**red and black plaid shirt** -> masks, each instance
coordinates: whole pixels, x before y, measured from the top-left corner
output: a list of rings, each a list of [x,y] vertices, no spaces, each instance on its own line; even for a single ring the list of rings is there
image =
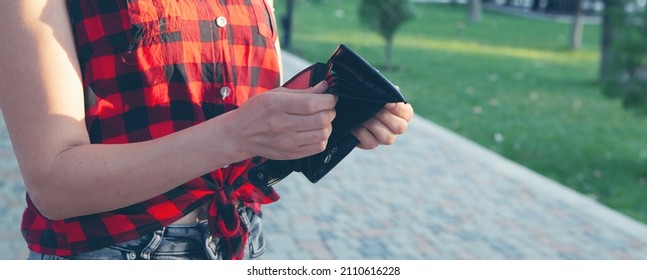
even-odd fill
[[[68,8],[75,37],[85,90],[86,123],[92,143],[130,143],[155,139],[192,126],[236,108],[249,98],[279,85],[279,69],[277,53],[275,47],[276,35],[272,12],[264,0],[68,0]],[[135,239],[168,225],[209,201],[209,223],[212,235],[229,241],[229,258],[240,259],[243,253],[242,247],[247,237],[247,231],[241,223],[233,202],[236,198],[260,211],[260,204],[272,203],[279,198],[273,189],[257,189],[247,182],[246,173],[256,162],[251,159],[212,172],[147,201],[113,211],[56,221],[49,220],[39,213],[27,196],[28,206],[23,216],[22,231],[30,249],[40,253],[65,256],[98,249],[111,245]]]

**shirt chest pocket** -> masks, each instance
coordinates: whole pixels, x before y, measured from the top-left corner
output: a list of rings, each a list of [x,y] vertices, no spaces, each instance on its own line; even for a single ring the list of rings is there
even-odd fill
[[[113,47],[118,51],[132,50],[137,47],[143,45],[150,45],[161,42],[179,40],[181,27],[181,14],[182,8],[179,2],[171,0],[95,0],[95,7],[103,28],[105,40],[109,46]]]
[[[252,1],[252,4],[257,24],[258,33],[263,36],[275,42],[277,34],[275,31],[276,26],[273,14],[274,14],[272,8],[268,5],[266,1],[262,0]]]

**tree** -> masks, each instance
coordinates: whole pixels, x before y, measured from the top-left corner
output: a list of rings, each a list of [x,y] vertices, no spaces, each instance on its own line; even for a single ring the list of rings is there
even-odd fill
[[[624,15],[623,8],[625,0],[604,0],[603,3],[605,8],[602,15],[601,42],[601,52],[600,71],[599,80],[603,85],[612,79],[613,50],[612,51],[616,36],[615,31],[617,28],[621,28],[622,18]]]
[[[482,17],[482,0],[469,0],[468,11],[468,20],[472,22],[477,22],[481,21]]]
[[[584,24],[584,18],[582,5],[584,0],[574,0],[577,5],[573,20],[571,36],[571,49],[575,50],[580,48],[582,43],[582,35]]]
[[[375,31],[385,40],[385,44],[386,69],[394,69],[393,60],[393,43],[395,34],[400,27],[407,21],[413,19],[414,15],[412,5],[409,0],[362,0],[360,4],[359,15],[362,23]]]
[[[283,46],[281,46],[287,50],[291,49],[292,27],[293,18],[294,10],[294,0],[287,0],[286,3],[286,14],[285,14],[281,17],[281,21],[283,25],[284,29],[283,36],[282,35]]]
[[[605,8],[603,17],[602,40],[602,51],[600,79],[602,83],[604,93],[609,96],[622,98],[625,106],[630,107],[642,112],[647,112],[647,49],[643,46],[647,45],[647,12],[643,10],[625,10],[627,4],[635,4],[634,0],[604,0]]]

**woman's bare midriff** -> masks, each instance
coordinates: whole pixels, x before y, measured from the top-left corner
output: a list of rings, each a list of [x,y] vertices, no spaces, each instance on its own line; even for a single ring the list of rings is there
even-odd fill
[[[172,223],[172,225],[176,225],[193,224],[199,221],[204,220],[207,218],[208,210],[208,203],[205,203],[205,204],[194,210],[188,214],[176,221]]]
[[[178,225],[193,224],[200,221],[205,220],[207,219],[208,209],[208,204],[210,203],[205,203],[205,204],[194,210],[188,214],[176,221],[171,224],[174,225]],[[234,203],[235,205],[239,205],[240,201],[236,200]]]

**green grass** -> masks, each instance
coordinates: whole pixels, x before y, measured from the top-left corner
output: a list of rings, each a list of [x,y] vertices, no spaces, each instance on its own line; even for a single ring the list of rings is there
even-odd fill
[[[589,25],[585,27],[583,48],[575,52],[568,49],[570,25],[529,19],[486,11],[482,23],[465,22],[464,6],[416,4],[417,18],[404,26],[396,36],[394,57],[403,70],[384,74],[399,85],[419,115],[450,129],[504,156],[593,198],[642,222],[647,222],[647,133],[647,120],[621,107],[621,100],[605,98],[596,82],[599,57],[599,26]],[[311,61],[324,61],[339,43],[345,43],[374,64],[383,64],[383,42],[379,36],[360,25],[356,11],[359,1],[351,0],[305,1],[296,4],[292,51]],[[277,4],[277,17],[283,15],[283,1]]]

